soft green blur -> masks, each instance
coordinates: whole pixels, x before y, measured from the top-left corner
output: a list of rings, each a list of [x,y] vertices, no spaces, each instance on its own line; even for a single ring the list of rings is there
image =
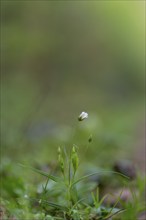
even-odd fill
[[[3,159],[8,158],[15,161],[26,161],[30,160],[38,163],[56,160],[56,152],[58,145],[69,146],[73,143],[79,145],[81,150],[81,154],[85,161],[95,163],[99,160],[103,164],[110,164],[118,158],[130,158],[132,150],[138,148],[140,140],[143,139],[144,109],[144,22],[144,1],[24,1],[2,1],[2,37],[1,41],[2,51],[2,89],[1,102],[2,106],[1,110],[2,136],[1,142]],[[78,115],[83,111],[87,111],[89,115],[89,119],[81,123],[77,121]],[[91,133],[94,139],[88,148],[87,153],[83,155],[84,149]]]

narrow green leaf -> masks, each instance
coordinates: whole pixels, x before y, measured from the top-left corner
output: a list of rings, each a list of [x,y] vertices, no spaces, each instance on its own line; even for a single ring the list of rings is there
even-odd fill
[[[109,208],[109,213],[105,216],[104,220],[107,219],[108,219],[112,216],[120,212],[122,209],[117,210],[119,211],[113,212],[116,206],[121,199],[121,196],[123,192],[123,190],[122,190],[119,195],[116,202],[115,202],[114,206],[110,209]]]
[[[124,188],[123,188],[118,197],[117,200],[114,205],[111,209],[110,213],[108,214],[112,213],[113,210],[120,201],[121,200],[121,196],[123,192]]]
[[[68,208],[65,206],[60,205],[55,203],[44,200],[42,200],[41,203],[47,204],[52,207],[55,208],[59,209],[63,211],[68,211]]]
[[[68,208],[65,206],[60,205],[56,203],[50,202],[45,200],[32,198],[29,198],[30,201],[34,201],[39,203],[42,204],[46,204],[54,208],[64,211],[68,211]]]
[[[128,180],[130,179],[130,178],[118,172],[112,171],[99,171],[88,175],[86,175],[74,181],[71,186],[72,187],[79,182],[80,182],[92,176],[102,173],[111,173],[116,174],[125,178]]]
[[[105,195],[104,195],[102,199],[99,201],[98,206],[99,208],[101,205],[108,196],[108,194],[107,194]]]
[[[92,199],[95,207],[96,207],[97,203],[95,196],[93,192],[91,192]]]
[[[104,220],[108,220],[112,218],[114,216],[122,212],[127,211],[124,209],[119,209],[119,210],[115,212],[110,215],[105,217],[105,218],[102,219]]]
[[[87,198],[83,198],[79,200],[73,205],[72,209],[73,209],[81,202]]]
[[[41,174],[41,175],[46,177],[52,180],[52,181],[61,183],[62,181],[63,180],[57,177],[47,173],[38,169],[36,169],[32,167],[26,165],[20,164],[19,164],[21,167],[30,169],[35,172]]]

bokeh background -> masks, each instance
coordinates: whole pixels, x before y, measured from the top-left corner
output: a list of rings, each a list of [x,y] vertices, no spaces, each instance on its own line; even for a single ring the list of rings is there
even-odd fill
[[[8,161],[13,163],[24,162],[42,164],[57,160],[56,152],[59,145],[69,147],[74,143],[80,147],[80,157],[87,163],[103,166],[109,166],[117,160],[126,159],[133,161],[141,170],[144,166],[144,125],[145,108],[144,103],[145,76],[144,72],[145,56],[144,52],[145,32],[145,12],[144,1],[114,1],[2,1],[1,47],[2,55],[1,68],[2,72],[1,95],[1,141],[2,157],[4,162]],[[78,116],[83,111],[88,111],[89,119],[79,123],[77,120]],[[87,141],[91,133],[93,138],[89,146]],[[87,146],[88,152],[84,152]]]

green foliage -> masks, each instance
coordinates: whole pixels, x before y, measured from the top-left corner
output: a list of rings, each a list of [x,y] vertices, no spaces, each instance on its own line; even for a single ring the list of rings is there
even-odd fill
[[[123,191],[122,189],[120,193],[116,199],[114,205],[107,206],[105,202],[109,195],[107,194],[100,196],[100,187],[96,181],[94,184],[89,180],[95,176],[106,176],[110,179],[115,180],[119,175],[121,183],[123,178],[125,179],[124,184],[130,184],[128,177],[118,172],[101,169],[98,171],[87,174],[80,177],[81,172],[79,168],[79,158],[78,154],[79,148],[74,144],[70,149],[59,147],[58,150],[58,171],[57,169],[53,175],[51,169],[49,173],[39,169],[26,165],[19,164],[19,166],[14,166],[8,161],[4,161],[1,166],[2,184],[3,189],[2,193],[2,197],[7,199],[1,199],[3,218],[7,220],[10,217],[14,216],[19,219],[23,218],[27,220],[34,219],[38,220],[59,219],[73,219],[71,220],[93,219],[104,220],[109,219],[114,219],[117,215],[122,217],[119,219],[127,219],[131,218],[135,219],[139,212],[144,211],[144,204],[141,203],[141,199],[144,189],[144,185],[140,176],[138,176],[135,184],[139,192],[135,195],[135,190],[131,189],[132,201],[124,202],[121,199]],[[27,186],[23,176],[19,175],[20,171],[23,168],[32,171],[41,175],[41,176],[47,180],[41,184],[41,188],[38,188],[38,192],[30,187],[30,185]],[[91,136],[85,140],[89,143],[91,143]],[[118,207],[118,203],[122,204],[122,207]],[[8,202],[9,196],[11,198]]]

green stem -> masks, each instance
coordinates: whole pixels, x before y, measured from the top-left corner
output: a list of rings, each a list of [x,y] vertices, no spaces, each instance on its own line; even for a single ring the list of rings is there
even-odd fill
[[[71,184],[71,153],[70,151],[69,160],[69,187]]]

